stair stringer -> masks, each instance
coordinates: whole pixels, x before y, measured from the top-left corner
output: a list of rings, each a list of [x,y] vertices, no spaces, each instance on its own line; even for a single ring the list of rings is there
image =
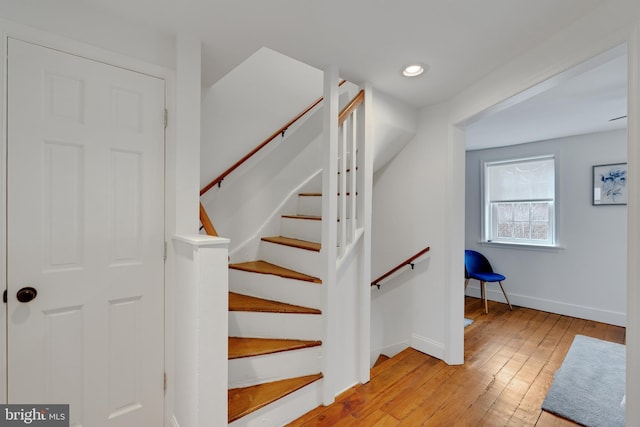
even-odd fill
[[[368,240],[362,238],[363,230],[358,230],[352,244],[338,255],[335,266],[326,264],[326,252],[317,260],[317,264],[325,264],[323,268],[334,272],[330,275],[323,271],[319,274],[311,273],[311,275],[331,279],[320,285],[325,290],[321,292],[321,323],[313,333],[321,335],[322,345],[319,357],[323,379],[304,387],[233,422],[231,426],[278,426],[286,424],[308,411],[324,403],[329,403],[336,394],[369,377],[361,373],[362,355],[369,355],[370,349],[362,347],[367,341],[360,338],[359,334],[363,331],[368,335],[368,328],[361,326],[368,321],[368,303],[362,299],[370,296],[362,290],[364,284],[369,290],[368,275]],[[257,231],[230,252],[233,262],[254,261],[262,249],[260,239],[266,236],[279,235],[281,215],[298,211],[293,206],[296,195],[306,190],[305,183],[312,183],[314,177],[322,178],[321,171],[317,169],[305,182],[298,186],[284,198],[259,227]],[[238,332],[271,339],[274,334],[282,334],[282,338],[295,338],[290,335],[299,335],[300,329],[283,332],[288,326],[297,321],[287,316],[285,323],[277,327],[265,323],[267,317],[281,323],[281,315],[268,316],[263,313],[234,313],[230,316],[230,336],[235,335],[233,328],[238,327]],[[326,230],[332,228],[336,217],[331,215],[331,222],[322,224],[322,239],[324,244]],[[275,181],[294,179],[289,175],[277,171]],[[371,193],[365,184],[364,191],[350,190],[354,194]],[[267,197],[267,186],[261,185],[264,189],[257,199]],[[330,322],[326,319],[330,312],[340,320]],[[324,193],[317,189],[327,183],[323,182],[312,192]],[[335,248],[335,238],[326,248]],[[315,164],[317,159],[301,155]],[[327,327],[328,323],[340,324],[340,327]],[[328,193],[335,198],[335,189]],[[371,171],[368,164],[362,170]],[[331,250],[329,257],[335,256],[335,251]],[[328,286],[332,289],[329,301]],[[312,339],[317,337],[294,337]],[[326,188],[335,188],[332,183]],[[243,235],[251,233],[245,229]],[[252,379],[251,383],[263,379]],[[272,199],[268,205],[275,205]],[[270,295],[266,293],[265,298],[270,299]],[[326,211],[324,202],[321,207]],[[300,273],[310,274],[307,270]],[[241,222],[242,218],[233,218]],[[329,166],[329,172],[334,170]],[[301,328],[307,331],[311,328]]]
[[[321,373],[324,348],[321,346],[258,356],[229,360],[228,388],[238,388]],[[323,314],[300,314],[233,311],[229,313],[229,336],[253,338],[268,338],[318,340],[323,339]],[[321,309],[323,297],[322,283],[230,268],[229,275],[230,291],[260,298],[313,308]],[[251,238],[239,245],[231,255],[234,264],[263,258],[267,261],[278,261],[279,245],[262,241],[261,237],[281,235],[282,215],[297,215],[299,192],[321,192],[321,171],[317,170],[291,191],[279,204]],[[322,404],[323,380],[318,380],[238,419],[228,425],[235,426],[282,426]],[[290,257],[309,257],[311,251],[303,249],[285,248]],[[309,268],[295,269],[301,273],[309,274]],[[313,265],[309,260],[302,264]],[[293,235],[292,239],[304,236]],[[318,254],[314,252],[313,260]]]
[[[269,214],[267,218],[252,236],[245,240],[232,250],[230,250],[229,257],[232,262],[242,262],[254,259],[258,254],[260,242],[262,237],[272,235],[278,235],[280,228],[282,214],[291,214],[297,212],[298,196],[301,192],[310,191],[319,191],[318,188],[321,188],[321,183],[322,169],[317,169],[296,187],[292,189],[276,208]]]

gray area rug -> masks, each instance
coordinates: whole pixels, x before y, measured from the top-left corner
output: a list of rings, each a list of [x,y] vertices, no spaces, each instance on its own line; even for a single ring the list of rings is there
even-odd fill
[[[576,336],[560,368],[556,371],[552,385],[542,405],[542,409],[573,421],[588,427],[612,427],[625,425],[625,409],[624,405],[626,364],[626,346],[580,335]]]

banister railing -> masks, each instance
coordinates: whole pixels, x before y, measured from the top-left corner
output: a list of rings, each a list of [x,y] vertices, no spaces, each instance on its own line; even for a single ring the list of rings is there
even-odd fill
[[[207,235],[214,236],[219,236],[209,217],[202,203],[199,203],[199,211],[200,219],[202,227]]]
[[[244,156],[221,174],[200,190],[201,197],[216,185],[220,186],[225,177],[226,177],[275,139],[279,135],[284,136],[286,131],[294,124],[312,110],[324,100],[324,97],[320,97],[297,115],[282,126],[261,143]],[[364,100],[364,91],[360,91],[356,97],[339,113],[339,123],[342,124]],[[200,215],[201,229],[205,230],[206,234],[214,236],[218,235],[202,203],[200,203]],[[338,85],[339,87],[346,83],[346,80],[341,80]]]
[[[323,101],[323,97],[320,97],[297,115],[286,123],[261,143],[244,156],[221,174],[200,190],[200,196],[204,195],[204,194],[216,185],[220,185],[226,176],[227,176],[257,153],[275,139],[279,135],[283,136],[289,127],[290,127],[303,117],[310,111]],[[339,84],[341,87],[347,80],[343,80]]]
[[[376,286],[380,289],[380,282],[399,270],[404,267],[409,265],[413,269],[414,265],[414,261],[419,258],[423,255],[430,251],[430,247],[427,247],[401,263],[373,281],[371,282],[371,286]]]
[[[354,110],[364,102],[365,92],[364,90],[360,90],[358,94],[340,111],[338,118],[338,125],[341,126],[344,122]]]

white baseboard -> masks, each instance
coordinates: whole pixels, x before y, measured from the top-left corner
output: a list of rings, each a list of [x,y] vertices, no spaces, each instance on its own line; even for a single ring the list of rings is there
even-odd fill
[[[445,359],[444,358],[445,348],[443,343],[435,341],[431,339],[414,333],[411,337],[411,347],[417,350],[441,360]]]
[[[512,305],[529,308],[573,317],[605,323],[618,326],[626,326],[626,313],[622,313],[604,310],[596,308],[572,304],[564,302],[545,299],[518,294],[514,294],[509,291],[508,295]],[[506,303],[502,292],[498,289],[487,289],[488,300]],[[480,291],[479,287],[469,286],[466,291],[467,295],[480,298]]]
[[[389,345],[379,349],[380,354],[383,354],[389,357],[392,357],[396,355],[410,346],[409,342],[405,341],[400,342],[395,344]]]

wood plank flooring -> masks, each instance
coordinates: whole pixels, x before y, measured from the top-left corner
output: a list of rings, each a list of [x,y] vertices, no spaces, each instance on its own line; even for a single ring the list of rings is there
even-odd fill
[[[332,405],[318,408],[292,422],[289,426],[371,426],[382,427],[405,426],[512,426],[565,427],[578,425],[541,410],[541,405],[552,382],[554,372],[560,367],[576,333],[619,343],[625,343],[625,328],[518,307],[511,312],[506,304],[489,301],[489,314],[484,314],[482,300],[466,297],[465,316],[476,321],[465,329],[465,365],[452,366],[412,349],[408,349],[374,367],[371,372],[371,382],[353,387],[340,395]]]

